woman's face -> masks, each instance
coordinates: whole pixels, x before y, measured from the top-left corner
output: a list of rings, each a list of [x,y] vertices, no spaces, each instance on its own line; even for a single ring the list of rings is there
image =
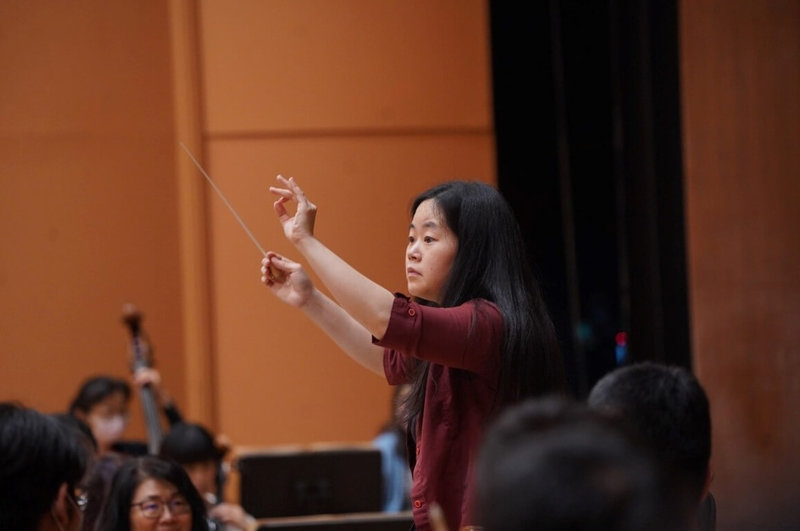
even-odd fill
[[[192,518],[191,507],[185,498],[180,494],[175,486],[164,480],[150,478],[142,482],[135,491],[131,502],[130,521],[132,531],[151,531],[162,530],[191,531],[192,525]]]
[[[93,405],[86,416],[86,420],[98,444],[98,449],[102,452],[107,451],[111,445],[121,439],[127,423],[127,415],[128,405],[125,400],[125,395],[121,392],[115,392]]]
[[[410,295],[438,303],[441,303],[443,287],[450,273],[458,247],[457,237],[445,223],[434,199],[427,199],[419,205],[410,224],[408,244],[406,254],[406,270],[408,291]]]

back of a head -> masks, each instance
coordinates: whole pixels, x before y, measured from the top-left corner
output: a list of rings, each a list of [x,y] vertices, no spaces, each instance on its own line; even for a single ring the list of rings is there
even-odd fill
[[[183,465],[202,462],[207,460],[220,461],[226,452],[226,448],[218,446],[210,432],[202,426],[196,423],[180,422],[171,427],[169,431],[162,440],[159,455],[164,458],[171,459]]]
[[[66,484],[71,493],[84,476],[89,458],[86,448],[75,432],[52,417],[15,403],[0,403],[0,506],[0,529],[26,531],[35,529],[40,519],[48,513],[62,484]]]
[[[150,455],[146,456],[128,458],[120,465],[113,477],[105,504],[98,517],[95,528],[104,530],[127,531],[131,529],[131,504],[137,488],[145,481],[149,479],[159,480],[171,484],[186,500],[191,508],[192,522],[192,531],[204,531],[208,529],[207,525],[205,505],[184,469],[177,462]]]
[[[83,420],[69,413],[55,413],[51,416],[68,429],[73,431],[83,443],[87,449],[90,455],[95,455],[98,450],[98,444],[88,424]]]
[[[629,422],[651,446],[662,463],[669,470],[678,470],[688,481],[691,496],[699,497],[705,482],[711,450],[711,424],[708,398],[703,388],[693,374],[685,368],[648,362],[642,362],[618,368],[606,374],[592,388],[587,399],[590,407],[619,415]]]
[[[623,427],[611,419],[580,404],[564,398],[549,397],[529,400],[507,409],[488,430],[480,451],[476,472],[476,506],[478,522],[488,531],[575,530],[612,529],[616,530],[669,529],[668,521],[664,520],[659,498],[660,482],[656,467],[647,453]]]

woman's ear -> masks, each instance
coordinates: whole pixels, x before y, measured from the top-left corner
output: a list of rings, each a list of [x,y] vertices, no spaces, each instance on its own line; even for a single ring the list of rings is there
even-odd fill
[[[56,524],[59,529],[69,529],[69,526],[72,514],[72,509],[70,500],[68,498],[68,486],[66,483],[62,483],[58,490],[57,495],[51,506],[50,513]]]

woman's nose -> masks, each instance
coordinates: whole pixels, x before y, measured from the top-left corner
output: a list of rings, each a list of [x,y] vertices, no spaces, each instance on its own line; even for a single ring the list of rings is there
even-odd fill
[[[169,504],[165,504],[164,506],[164,510],[159,521],[162,522],[169,522],[173,521],[175,517],[171,509],[170,508]]]

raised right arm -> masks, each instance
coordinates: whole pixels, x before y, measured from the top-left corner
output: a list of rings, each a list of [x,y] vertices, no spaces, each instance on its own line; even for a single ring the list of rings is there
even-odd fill
[[[278,176],[278,181],[285,187],[270,187],[270,191],[280,197],[273,205],[284,230],[285,235],[301,253],[341,307],[346,312],[378,339],[382,338],[386,331],[394,302],[394,294],[361,273],[336,254],[313,235],[316,207],[293,180]],[[285,207],[285,202],[296,201],[297,209],[294,215],[290,216]]]

